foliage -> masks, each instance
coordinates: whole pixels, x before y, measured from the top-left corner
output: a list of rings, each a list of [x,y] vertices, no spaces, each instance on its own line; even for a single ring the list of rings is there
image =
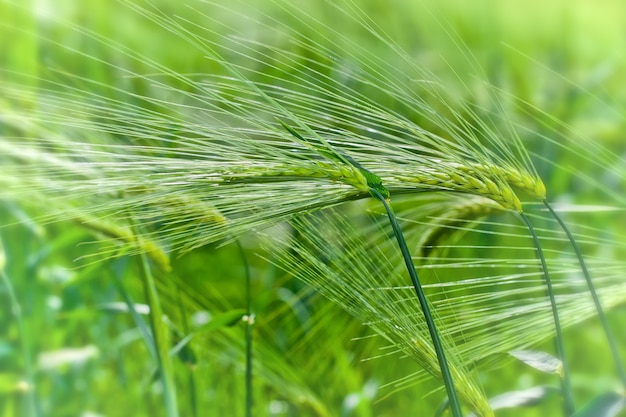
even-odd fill
[[[616,354],[624,356],[623,281],[626,224],[625,59],[622,49],[624,17],[616,0],[599,9],[590,2],[402,1],[252,1],[175,3],[164,1],[78,1],[0,2],[0,66],[0,217],[3,339],[0,343],[0,415],[160,415],[357,416],[434,415],[446,396],[430,326],[417,300],[387,214],[397,218],[432,313],[464,411],[482,415],[556,415],[562,410],[559,380],[573,382],[573,405],[580,415],[619,412],[624,396],[612,392],[621,382],[602,329],[612,329]],[[599,298],[594,303],[580,263],[560,220],[542,206],[549,199],[579,245]],[[557,311],[565,347],[551,356]],[[392,211],[370,196],[388,196]],[[546,294],[546,278],[554,290],[553,306]],[[598,306],[613,313],[597,322]],[[539,234],[534,242],[523,219]]]

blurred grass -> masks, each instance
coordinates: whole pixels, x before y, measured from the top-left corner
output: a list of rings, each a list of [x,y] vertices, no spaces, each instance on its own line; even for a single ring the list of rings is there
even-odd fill
[[[475,87],[475,100],[489,109],[491,102],[475,77],[480,76],[507,93],[500,97],[512,120],[528,128],[523,138],[534,153],[607,182],[623,182],[583,159],[567,160],[557,146],[538,139],[539,135],[570,134],[565,125],[624,156],[626,123],[626,5],[621,1],[457,1],[423,1],[359,1],[359,6],[418,63],[445,81],[452,100],[468,100],[456,95],[459,80]],[[0,416],[31,415],[24,390],[24,358],[18,346],[23,335],[34,364],[37,406],[41,415],[72,416],[163,415],[161,386],[150,378],[153,364],[130,314],[105,311],[99,306],[123,300],[115,284],[116,275],[137,302],[144,302],[137,268],[126,258],[83,266],[77,260],[95,250],[94,238],[79,224],[38,225],[38,209],[18,207],[0,200],[0,234],[6,254],[6,268],[22,308],[25,332],[22,336],[12,316],[6,286],[0,286]],[[255,414],[261,416],[361,416],[432,415],[441,400],[440,391],[422,400],[411,388],[382,399],[389,390],[379,386],[418,371],[415,365],[394,355],[385,357],[384,342],[372,337],[360,323],[300,283],[258,258],[252,258],[255,328]],[[14,80],[34,86],[64,78],[56,71],[78,75],[128,91],[157,96],[164,93],[143,79],[124,77],[97,60],[78,59],[63,48],[69,47],[139,73],[147,71],[140,62],[105,47],[69,26],[53,23],[57,19],[88,29],[139,52],[180,73],[215,73],[220,71],[182,40],[116,2],[97,0],[88,2],[51,0],[15,3],[0,1],[0,79]],[[194,338],[190,345],[195,361],[173,360],[180,415],[244,415],[243,323]],[[173,262],[173,273],[161,282],[174,279],[187,300],[182,307],[171,287],[161,288],[165,312],[176,324],[188,317],[189,325],[244,306],[243,274],[237,250],[232,246],[204,248]],[[580,404],[613,385],[611,365],[594,320],[568,331],[568,353],[576,362],[575,381]],[[194,3],[194,9],[163,0],[151,2],[166,14],[177,14],[201,26],[207,24],[198,10],[258,41],[288,46],[288,39],[267,39],[261,27],[239,19],[210,3]],[[552,194],[563,202],[596,203],[603,197],[589,183],[574,183],[538,158],[537,165]],[[556,381],[515,364],[482,376],[488,395]],[[254,6],[233,5],[256,20],[269,21],[255,7],[290,24],[296,39],[320,41],[341,56],[342,45],[313,32],[301,30],[299,22],[270,1],[253,1]],[[298,1],[307,15],[343,32],[360,45],[372,37],[355,23],[348,23],[325,2]],[[626,231],[624,215],[620,212],[594,216],[591,227]],[[86,356],[74,355],[53,365],[42,363],[40,355],[70,348],[82,349]],[[626,328],[624,307],[611,313],[613,329]],[[237,61],[227,38],[215,38],[223,55]],[[502,412],[499,416],[546,416],[543,410]],[[379,42],[371,45],[377,55],[391,59],[390,51]],[[420,385],[420,392],[427,393],[439,386],[429,379]],[[34,103],[7,103],[0,96],[0,106],[38,106]],[[244,242],[250,251],[260,251],[254,238]],[[75,78],[73,87],[99,90]],[[626,334],[617,331],[619,346],[626,346]],[[362,404],[353,409],[345,405],[358,397]],[[507,94],[518,99],[524,106],[506,100]],[[588,223],[585,214],[577,214],[582,225]],[[0,124],[0,133],[10,132],[10,127]],[[195,375],[196,386],[189,385],[189,375]],[[312,54],[314,60],[330,59]],[[547,115],[565,123],[562,127]],[[559,408],[555,400],[549,409]]]

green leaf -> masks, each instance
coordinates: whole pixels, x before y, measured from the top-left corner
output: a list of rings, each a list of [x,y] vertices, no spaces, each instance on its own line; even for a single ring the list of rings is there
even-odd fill
[[[187,339],[184,344],[180,344],[184,339],[177,343],[170,351],[170,356],[174,356],[176,354],[180,361],[185,364],[190,366],[194,366],[198,363],[198,359],[195,353],[187,342],[191,339]]]
[[[535,369],[536,369],[545,373],[554,374],[561,376],[563,376],[563,366],[561,360],[545,352],[526,350],[517,350],[513,351],[510,351],[509,354],[519,360]]]
[[[151,331],[147,322],[140,314],[133,299],[130,294],[126,289],[123,283],[121,273],[122,273],[121,269],[126,267],[126,261],[123,257],[124,262],[117,262],[116,268],[115,279],[114,283],[127,306],[127,310],[130,314],[137,328],[140,333],[148,351],[153,359],[156,360],[157,356],[156,347],[153,340]]]
[[[219,315],[213,318],[208,322],[200,326],[194,330],[194,334],[207,332],[210,331],[226,327],[230,327],[236,324],[243,318],[246,313],[246,309],[235,309]]]
[[[246,314],[246,310],[242,309],[235,309],[219,315],[212,319],[207,323],[199,327],[179,341],[170,351],[170,356],[179,355],[185,355],[184,351],[191,340],[196,334],[209,332],[227,327],[230,327],[238,323]],[[185,360],[182,356],[181,358],[185,363]]]
[[[615,392],[609,392],[594,399],[583,408],[570,417],[614,417],[622,410],[626,408],[626,397],[622,394]]]

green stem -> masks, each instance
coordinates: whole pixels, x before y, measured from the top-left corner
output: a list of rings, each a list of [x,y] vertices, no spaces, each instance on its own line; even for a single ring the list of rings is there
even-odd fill
[[[575,411],[575,406],[572,391],[570,378],[569,367],[565,355],[565,351],[563,338],[554,290],[552,284],[548,270],[545,256],[536,233],[528,217],[523,213],[519,213],[520,217],[526,225],[532,237],[536,251],[541,263],[543,274],[548,296],[550,300],[555,328],[556,335],[555,339],[555,343],[557,355],[562,364],[563,371],[563,375],[561,379],[561,387],[564,400],[564,416],[571,416]]]
[[[626,373],[618,352],[617,345],[605,315],[594,285],[578,244],[569,229],[557,213],[553,209],[547,200],[543,200],[545,205],[560,225],[562,229],[566,234],[576,254],[582,271],[587,283],[588,287],[596,308],[598,315],[606,336],[617,371],[624,387],[626,388]]]
[[[156,362],[158,359],[156,349],[152,335],[148,325],[140,314],[137,312],[135,303],[123,284],[122,278],[116,273],[114,283],[118,291],[121,295],[138,330],[152,359]]]
[[[449,407],[449,403],[448,398],[445,398],[445,399],[440,405],[435,412],[434,417],[442,417],[448,408]]]
[[[252,385],[253,380],[252,367],[252,362],[253,358],[252,351],[252,345],[253,341],[252,334],[252,328],[254,321],[251,305],[251,280],[250,271],[245,252],[240,241],[236,241],[241,254],[242,262],[245,271],[246,301],[246,314],[247,318],[246,325],[245,341],[246,345],[246,374],[245,378],[246,384],[246,417],[252,417],[253,396]]]
[[[180,286],[174,282],[177,296],[177,304],[179,308],[181,316],[182,328],[183,334],[188,335],[191,333],[188,322],[188,317],[186,309],[183,300],[182,292]],[[190,366],[188,382],[190,397],[191,417],[198,417],[198,404],[196,390],[196,386],[194,374],[193,370]]]
[[[169,338],[162,319],[163,315],[154,279],[146,255],[140,252],[139,257],[140,272],[143,280],[145,295],[150,307],[150,320],[159,373],[163,389],[165,408],[165,414],[169,417],[177,417],[178,413],[174,379],[171,359],[169,353]]]
[[[372,195],[380,200],[384,206],[402,254],[420,304],[433,344],[434,349],[436,353],[442,377],[448,397],[451,410],[454,417],[462,417],[460,403],[454,385],[451,373],[446,359],[444,350],[433,318],[430,310],[426,296],[421,285],[406,242],[399,224],[391,208],[381,193],[374,188],[369,188]]]

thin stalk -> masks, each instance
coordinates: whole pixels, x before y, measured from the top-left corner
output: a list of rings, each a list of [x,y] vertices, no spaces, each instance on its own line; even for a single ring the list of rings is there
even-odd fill
[[[400,249],[402,253],[405,263],[419,301],[433,344],[436,353],[444,384],[448,396],[450,408],[452,412],[453,417],[462,417],[461,406],[454,385],[451,373],[445,356],[445,352],[429,307],[427,299],[419,280],[408,246],[392,209],[379,191],[370,187],[370,193],[381,201],[386,211]]]
[[[563,338],[555,295],[546,262],[545,256],[536,233],[528,217],[523,213],[519,213],[520,217],[526,225],[533,240],[537,255],[540,260],[543,272],[544,279],[546,286],[546,291],[551,304],[556,335],[555,339],[555,343],[557,355],[562,364],[563,374],[561,380],[561,388],[564,401],[563,407],[564,417],[571,416],[575,411],[575,406],[573,398],[569,368],[566,358]]]
[[[196,417],[198,416],[198,403],[197,399],[195,378],[193,369],[190,366],[189,371],[188,383],[190,396],[191,416]],[[188,317],[183,300],[181,288],[178,284],[175,284],[176,291],[177,297],[177,303],[179,307],[181,316],[182,328],[183,334],[188,335],[191,333],[189,327],[188,321]]]
[[[244,268],[246,293],[245,292],[246,302],[246,331],[245,335],[246,351],[246,374],[245,378],[246,392],[246,417],[252,417],[253,396],[252,385],[253,380],[252,365],[253,356],[252,351],[252,345],[253,341],[252,334],[252,327],[254,323],[254,319],[251,306],[251,279],[249,266],[245,252],[240,241],[237,241],[237,245],[240,251],[242,262]]]
[[[156,362],[157,360],[157,354],[156,349],[152,335],[147,323],[141,315],[137,312],[135,303],[123,284],[122,279],[118,274],[115,274],[115,280],[114,282],[118,291],[121,295],[137,328],[143,339],[147,349],[152,359]]]
[[[143,279],[145,295],[150,307],[150,318],[154,345],[156,353],[157,363],[160,379],[163,386],[163,391],[166,415],[169,417],[178,417],[178,413],[175,388],[171,358],[169,354],[169,338],[164,324],[162,319],[163,315],[154,279],[151,272],[147,258],[143,253],[139,253],[139,259],[140,273]]]
[[[448,408],[449,407],[449,403],[448,398],[445,398],[445,399],[440,405],[435,412],[434,417],[442,417]]]
[[[20,346],[24,363],[24,369],[26,377],[26,381],[25,394],[27,399],[28,411],[27,415],[31,415],[36,417],[41,415],[40,409],[36,395],[34,381],[34,373],[32,364],[30,358],[30,352],[28,348],[28,344],[23,319],[22,321],[21,307],[18,301],[12,284],[4,269],[0,267],[0,276],[7,289],[11,305],[11,309],[17,323],[20,342]]]
[[[547,200],[544,200],[544,204],[560,225],[562,229],[566,234],[572,246],[577,257],[582,271],[587,283],[588,287],[596,308],[598,316],[603,327],[617,371],[625,389],[626,387],[626,373],[618,352],[617,345],[605,315],[594,285],[578,244],[569,229],[558,214],[554,210]]]

